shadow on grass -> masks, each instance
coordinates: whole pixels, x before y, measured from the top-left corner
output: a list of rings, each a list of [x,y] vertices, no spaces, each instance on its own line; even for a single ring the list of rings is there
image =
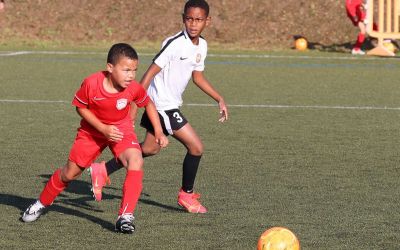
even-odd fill
[[[322,44],[318,42],[309,41],[306,37],[299,35],[294,35],[293,38],[295,40],[301,38],[305,38],[308,42],[308,49],[313,50],[324,52],[347,53],[345,54],[351,53],[351,51],[354,45],[355,41],[342,43],[337,43],[326,45]],[[369,37],[367,37],[363,45],[362,49],[366,51],[370,50],[374,48],[377,42],[376,39],[373,39]],[[293,46],[292,49],[296,49]]]
[[[63,192],[59,194],[56,200],[59,200],[59,203],[62,203],[97,212],[103,212],[100,210],[96,209],[91,206],[89,202],[94,201],[91,190],[91,186],[88,182],[80,180],[73,180]],[[115,199],[119,200],[122,198],[121,196],[106,194],[103,193],[102,200],[111,200]],[[39,175],[39,177],[44,178],[43,182],[43,186],[45,185],[51,176],[51,175],[47,174],[45,175]],[[67,194],[74,194],[82,196],[78,198],[72,198]],[[111,187],[107,187],[107,189],[116,189]]]
[[[103,212],[103,210],[94,208],[89,202],[94,201],[90,189],[90,184],[84,181],[79,180],[75,180],[60,194],[52,205],[44,213],[44,214],[50,211],[55,211],[60,213],[84,218],[103,227],[103,228],[114,232],[114,224],[104,220],[96,216],[85,213],[76,209],[67,208],[62,204],[70,205],[79,208],[98,213]],[[11,206],[18,208],[21,212],[19,215],[20,217],[27,207],[35,201],[35,199],[29,198],[25,198],[20,196],[9,194],[0,194],[0,204]],[[139,202],[149,205],[158,207],[169,210],[182,212],[183,209],[167,205],[148,199],[151,196],[142,192]],[[114,195],[103,193],[102,200],[111,200],[116,199],[120,201],[122,197]],[[45,175],[40,175],[38,176],[46,179],[42,182],[45,184],[51,176],[47,174]],[[75,198],[69,197],[68,193],[80,195],[83,197]],[[106,188],[118,190],[116,188],[108,187]]]
[[[316,42],[309,42],[308,44],[308,48],[312,50],[317,50],[322,52],[326,52],[345,53],[350,53],[351,50],[353,46],[353,44],[349,42],[345,43],[338,44],[324,45],[320,43]]]
[[[153,200],[141,198],[140,197],[139,202],[142,203],[149,205],[158,207],[169,210],[174,211],[182,212],[186,211],[184,209],[172,206],[163,204],[155,201]],[[151,196],[142,192],[141,196],[145,196],[149,197]]]
[[[104,228],[110,231],[114,231],[114,224],[92,215],[87,214],[83,212],[73,209],[67,208],[59,204],[63,202],[59,202],[54,204],[47,210],[46,210],[44,214],[50,211],[55,211],[64,214],[75,216],[86,219],[94,223],[98,224]],[[26,198],[19,196],[8,194],[0,194],[0,204],[4,205],[13,206],[19,209],[21,212],[20,216],[27,207],[35,201],[36,199]]]
[[[67,188],[57,198],[65,198],[60,201],[66,204],[71,205],[85,209],[94,211],[101,212],[101,210],[97,210],[88,204],[89,201],[93,201],[91,190],[91,185],[84,181],[76,180],[71,182]],[[155,201],[148,198],[142,198],[145,197],[150,197],[150,195],[142,192],[139,202],[149,205],[154,206],[173,211],[185,211],[177,207],[166,205]],[[119,202],[122,198],[122,196],[116,195],[112,195],[103,191],[110,190],[119,190],[113,187],[108,186],[103,189],[102,200],[112,200],[117,199]],[[66,193],[72,193],[74,194],[83,195],[84,197],[73,199],[67,197]],[[42,183],[46,184],[51,175],[40,175],[40,177],[47,179]]]

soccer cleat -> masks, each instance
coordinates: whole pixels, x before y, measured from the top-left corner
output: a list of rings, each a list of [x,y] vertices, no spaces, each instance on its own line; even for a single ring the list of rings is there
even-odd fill
[[[184,192],[182,189],[179,191],[178,198],[178,205],[179,205],[184,208],[187,212],[192,213],[206,213],[207,211],[207,209],[203,206],[202,206],[198,200],[200,198],[200,194],[196,193],[188,193]]]
[[[131,234],[135,231],[135,227],[133,223],[134,217],[132,214],[128,213],[127,214],[123,214],[118,217],[115,227],[115,231],[118,232],[127,234]]]
[[[107,184],[110,185],[110,180],[107,174],[106,166],[104,161],[100,162],[102,163],[92,163],[88,170],[91,177],[91,183],[92,185],[91,190],[96,201],[101,201],[102,197],[102,191],[103,187]]]
[[[36,200],[35,203],[31,204],[26,210],[21,217],[22,221],[27,222],[32,222],[37,220],[43,213],[45,209],[45,206],[38,200]]]
[[[365,55],[365,52],[359,48],[353,48],[351,52],[352,55]]]

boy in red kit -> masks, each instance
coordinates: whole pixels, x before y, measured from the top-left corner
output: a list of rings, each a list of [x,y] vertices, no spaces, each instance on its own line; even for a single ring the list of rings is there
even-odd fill
[[[361,48],[365,40],[366,32],[366,25],[365,21],[366,15],[365,3],[361,0],[346,0],[346,7],[347,15],[352,22],[355,27],[356,25],[359,29],[359,33],[358,34],[356,43],[355,43],[351,52],[354,55],[364,55],[365,53]],[[376,29],[375,25],[374,23],[374,29]]]
[[[132,233],[135,229],[133,222],[133,213],[142,190],[143,168],[142,152],[137,140],[130,114],[131,102],[135,103],[139,107],[144,107],[155,129],[155,142],[161,147],[167,146],[168,140],[163,133],[157,111],[154,104],[147,95],[143,87],[134,81],[138,65],[138,57],[136,51],[128,44],[120,43],[112,46],[108,53],[106,71],[100,71],[86,78],[77,92],[72,102],[78,113],[82,118],[78,132],[70,152],[67,164],[63,167],[56,170],[47,183],[37,201],[28,207],[21,217],[24,222],[31,222],[38,219],[46,207],[50,206],[58,195],[67,187],[68,183],[79,177],[85,168],[89,167],[105,148],[109,147],[119,163],[127,169],[126,176],[123,186],[123,193],[115,229],[119,232],[126,233]]]

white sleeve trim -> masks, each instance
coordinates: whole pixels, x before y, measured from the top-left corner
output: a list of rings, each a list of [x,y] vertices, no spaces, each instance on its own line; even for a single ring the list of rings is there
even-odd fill
[[[79,102],[83,104],[87,105],[89,104],[83,101],[76,95],[75,96],[75,97]]]

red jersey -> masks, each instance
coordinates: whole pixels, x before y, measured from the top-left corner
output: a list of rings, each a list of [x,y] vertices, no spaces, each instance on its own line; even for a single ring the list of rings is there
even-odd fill
[[[89,109],[102,123],[113,125],[120,125],[126,123],[132,123],[129,114],[131,106],[132,101],[139,107],[146,106],[149,100],[146,92],[142,86],[135,81],[132,81],[123,91],[116,93],[109,93],[104,89],[103,82],[109,72],[104,71],[100,71],[89,76],[83,81],[80,88],[76,93],[71,105],[78,107]],[[81,127],[86,128],[93,127],[83,119],[81,121]]]
[[[346,0],[346,9],[348,17],[351,19],[354,25],[357,25],[358,22],[364,21],[366,14],[366,13],[363,6],[363,0]]]

